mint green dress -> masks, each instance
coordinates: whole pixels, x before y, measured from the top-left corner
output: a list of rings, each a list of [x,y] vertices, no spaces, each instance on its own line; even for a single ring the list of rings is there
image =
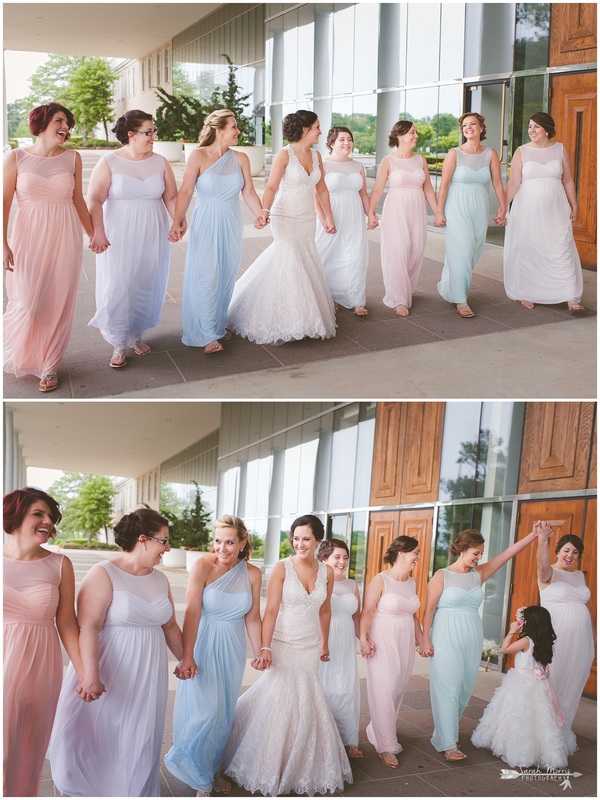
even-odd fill
[[[492,149],[487,147],[481,154],[464,153],[460,148],[455,148],[457,161],[455,170],[451,180],[445,205],[446,226],[444,230],[445,248],[445,257],[442,275],[437,287],[440,295],[450,303],[466,303],[474,269],[483,251],[487,232],[489,211],[488,185],[491,179],[490,165]]]
[[[431,641],[435,649],[434,656],[430,658],[430,684],[431,704],[435,727],[431,742],[434,748],[440,752],[456,746],[458,740],[459,722],[472,694],[480,665],[483,641],[483,634],[479,608],[484,599],[478,571],[474,570],[466,574],[459,574],[444,568],[444,587],[436,608],[431,633]]]

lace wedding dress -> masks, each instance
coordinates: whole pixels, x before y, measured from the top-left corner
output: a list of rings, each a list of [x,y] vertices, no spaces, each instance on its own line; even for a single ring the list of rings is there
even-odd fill
[[[238,699],[231,734],[223,756],[223,771],[247,790],[269,796],[296,794],[323,794],[343,788],[344,782],[352,783],[352,774],[347,756],[333,717],[319,682],[320,647],[319,610],[327,595],[327,568],[320,562],[316,586],[310,594],[305,591],[289,558],[284,560],[285,572],[281,605],[272,641],[273,665]]]

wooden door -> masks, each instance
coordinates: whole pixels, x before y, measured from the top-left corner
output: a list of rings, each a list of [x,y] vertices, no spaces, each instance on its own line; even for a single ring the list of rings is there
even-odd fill
[[[550,551],[552,556],[557,541],[565,534],[574,534],[583,539],[585,547],[584,556],[580,565],[585,574],[586,582],[592,593],[594,626],[596,622],[596,603],[595,599],[596,581],[596,505],[594,500],[575,499],[571,500],[550,500],[534,502],[525,502],[520,505],[517,539],[521,540],[531,532],[534,523],[538,520],[549,521],[553,529],[553,534],[550,540]],[[508,624],[515,619],[516,611],[520,606],[539,605],[539,593],[537,581],[536,544],[534,543],[514,559],[513,566]],[[585,691],[595,695],[596,691],[596,661]],[[514,660],[512,656],[507,656],[504,662],[505,671],[513,666]]]
[[[563,142],[570,155],[578,200],[578,217],[573,223],[574,236],[582,265],[596,270],[597,258],[597,236],[596,232],[597,214],[597,188],[596,111],[597,89],[595,72],[556,75],[551,82],[551,114],[556,123],[556,140]]]

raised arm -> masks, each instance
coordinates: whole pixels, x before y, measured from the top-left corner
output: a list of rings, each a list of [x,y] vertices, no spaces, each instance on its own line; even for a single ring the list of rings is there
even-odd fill
[[[3,180],[3,261],[4,269],[8,271],[13,271],[14,261],[13,253],[8,244],[8,231],[9,217],[16,189],[17,175],[17,165],[15,152],[13,149],[6,157],[4,161],[3,168],[4,173]]]
[[[499,225],[504,225],[506,221],[507,202],[503,183],[502,181],[500,163],[498,155],[496,151],[492,148],[490,164],[490,169],[492,184],[499,203],[499,207],[494,221]]]
[[[539,521],[534,524],[533,529],[537,537],[537,552],[536,556],[538,585],[540,590],[545,588],[550,584],[552,577],[551,557],[549,546],[549,539],[552,533],[552,527],[546,522]]]
[[[245,616],[245,626],[254,656],[252,664],[255,668],[262,668],[254,662],[262,660],[261,647],[260,590],[261,592],[262,576],[260,570],[253,565],[248,564],[248,576],[250,581],[252,597],[252,606]]]
[[[537,539],[537,534],[533,531],[525,537],[512,545],[489,561],[477,567],[480,577],[481,584],[491,577],[496,571],[530,545]]]
[[[368,228],[371,229],[377,227],[378,222],[376,213],[376,209],[380,201],[388,179],[390,171],[389,161],[387,157],[384,157],[379,165],[375,182],[369,199],[368,222]]]
[[[506,188],[506,195],[507,207],[511,204],[515,196],[521,185],[522,179],[522,158],[521,149],[517,148],[513,155],[511,162],[510,173]]]
[[[456,168],[457,158],[455,149],[451,149],[447,154],[443,162],[441,180],[437,200],[437,212],[435,216],[434,223],[435,227],[442,227],[446,226],[445,205],[449,188],[454,172]]]
[[[517,621],[513,621],[506,636],[504,638],[501,647],[501,652],[504,654],[509,654],[521,651],[527,651],[529,648],[529,640],[525,637],[521,638],[514,642],[512,640],[515,634],[520,631],[520,627]]]
[[[174,604],[170,587],[168,585],[168,595],[172,610],[172,615],[168,622],[162,625],[163,631],[167,645],[177,660],[180,661],[183,656],[182,632],[177,622],[175,612]]]
[[[82,163],[80,154],[75,151],[74,187],[73,194],[73,202],[83,228],[87,235],[92,239],[94,234],[94,230],[90,213],[83,197],[82,182]]]
[[[107,198],[111,182],[111,172],[106,158],[101,158],[93,169],[89,182],[87,198],[88,207],[91,218],[94,234],[90,246],[94,252],[101,253],[110,246],[105,232],[103,214],[103,205]]]
[[[194,658],[194,649],[201,617],[203,593],[210,571],[211,565],[210,556],[197,558],[190,571],[186,592],[186,606],[184,614],[183,631],[183,654],[179,665],[175,674],[181,679],[194,678],[198,673],[198,668]]]
[[[434,655],[434,648],[431,642],[431,629],[437,605],[443,591],[444,585],[443,569],[439,569],[433,576],[427,585],[426,604],[423,621],[423,629],[421,645],[419,648],[420,655],[425,656]]]
[[[264,661],[265,668],[269,668],[272,662],[271,644],[276,622],[280,607],[285,575],[285,565],[280,561],[275,564],[268,579],[267,590],[267,600],[262,625],[261,638],[262,642],[261,649],[261,655]]]
[[[572,221],[576,221],[578,208],[575,184],[572,173],[570,156],[563,144],[563,168],[562,181],[571,210],[570,218]]]
[[[360,619],[359,635],[361,646],[361,652],[364,658],[369,658],[375,653],[376,645],[371,639],[369,633],[369,629],[379,601],[384,591],[383,577],[377,573],[368,585],[365,593],[364,602]]]
[[[78,596],[78,610],[77,617],[80,630],[79,644],[84,674],[81,686],[80,696],[84,699],[83,693],[94,699],[111,688],[104,686],[101,680],[99,664],[100,652],[100,646],[99,635],[104,623],[107,611],[112,602],[112,585],[109,577],[105,569],[99,565],[91,569],[84,578],[81,585]]]

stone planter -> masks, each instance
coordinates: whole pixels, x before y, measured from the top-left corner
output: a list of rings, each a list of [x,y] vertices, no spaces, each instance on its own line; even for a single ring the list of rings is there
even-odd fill
[[[189,157],[189,156],[198,146],[198,142],[184,142],[183,147],[184,145],[184,154],[186,163]]]
[[[249,158],[252,178],[263,174],[265,163],[265,145],[255,146],[237,146],[230,148],[246,154]]]
[[[177,162],[182,160],[183,154],[183,142],[154,141],[153,151],[164,157],[169,162]]]
[[[179,548],[172,548],[168,551],[165,551],[162,558],[162,563],[164,567],[179,568],[186,568],[186,551]]]
[[[203,553],[202,551],[185,550],[186,562],[186,568],[189,573],[193,564],[198,558],[200,558]]]

